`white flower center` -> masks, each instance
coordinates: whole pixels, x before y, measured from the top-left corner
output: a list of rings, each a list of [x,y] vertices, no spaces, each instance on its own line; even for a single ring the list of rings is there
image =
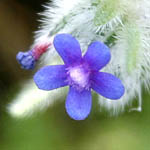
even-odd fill
[[[72,81],[73,82],[75,83],[73,84],[79,85],[79,86],[84,88],[85,87],[87,86],[89,79],[89,73],[84,70],[84,68],[80,67],[73,67],[75,68],[70,68],[69,70],[69,74]]]

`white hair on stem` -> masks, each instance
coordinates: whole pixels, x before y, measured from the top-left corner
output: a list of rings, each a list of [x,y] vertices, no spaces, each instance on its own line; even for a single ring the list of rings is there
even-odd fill
[[[63,91],[65,91],[64,88],[62,88],[49,92],[38,89],[33,81],[28,81],[29,84],[26,84],[22,89],[20,93],[12,103],[8,106],[8,110],[13,117],[25,117],[30,116],[33,112],[41,110],[39,111],[41,111],[45,110],[48,106],[53,104],[55,101],[59,99],[60,100],[62,99],[63,101],[63,94],[64,96],[66,92]]]
[[[42,14],[42,23],[40,28],[35,34],[35,41],[33,45],[35,45],[40,42],[55,36],[56,34],[61,33],[69,33],[76,37],[80,41],[83,52],[87,49],[87,47],[91,42],[96,40],[104,42],[110,47],[112,57],[111,61],[107,67],[103,71],[109,72],[114,74],[119,77],[122,81],[125,87],[125,95],[119,100],[113,101],[99,96],[100,107],[105,107],[111,115],[118,115],[119,113],[124,111],[126,106],[129,105],[131,106],[134,98],[138,97],[138,102],[139,106],[137,108],[133,108],[130,110],[136,110],[141,111],[142,100],[141,95],[142,93],[141,88],[143,84],[149,91],[150,81],[150,43],[149,45],[150,37],[150,0],[132,0],[128,1],[124,0],[74,0],[55,0],[51,3],[49,3],[45,6],[46,10]],[[22,114],[28,114],[37,108],[46,108],[50,104],[48,100],[50,96],[55,97],[54,95],[61,96],[61,94],[53,91],[47,92],[41,91],[37,89],[32,81],[27,81],[28,86],[22,89],[18,96],[14,101],[9,107],[9,111],[12,115],[17,116],[25,116]],[[50,65],[56,61],[56,65],[59,61],[59,58],[56,52],[52,46],[49,51],[46,55],[41,61],[45,65]],[[29,98],[34,102],[30,104]],[[34,98],[34,91],[36,91],[36,95]],[[17,110],[21,109],[21,113]],[[47,97],[44,101],[44,97]],[[22,104],[24,104],[25,108]]]
[[[142,15],[141,17],[139,14],[138,19],[134,20],[136,18],[129,18],[129,19],[119,31],[120,32],[116,32],[116,38],[117,40],[115,44],[111,49],[112,53],[112,57],[111,64],[104,70],[106,70],[115,74],[117,74],[124,84],[126,90],[125,94],[122,98],[117,101],[113,101],[104,99],[105,98],[100,97],[99,100],[100,105],[110,111],[111,115],[118,115],[119,111],[124,111],[126,106],[132,104],[132,100],[137,97],[138,101],[138,105],[137,108],[131,108],[130,111],[133,110],[141,111],[142,109],[142,99],[141,92],[142,94],[141,88],[143,84],[148,90],[148,88],[150,84],[149,70],[150,72],[149,66],[150,60],[149,55],[150,57],[150,45],[148,44],[150,35],[149,20]],[[137,15],[139,10],[140,13],[141,12],[138,8],[137,11]],[[141,9],[143,9],[142,7],[137,7]]]

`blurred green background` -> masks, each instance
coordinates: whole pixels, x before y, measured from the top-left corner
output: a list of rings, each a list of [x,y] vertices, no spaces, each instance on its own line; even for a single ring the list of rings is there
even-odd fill
[[[143,112],[128,112],[128,107],[125,113],[117,117],[110,117],[107,113],[99,111],[97,97],[95,96],[91,114],[85,121],[75,121],[70,119],[65,112],[64,101],[56,103],[46,111],[35,115],[29,118],[21,119],[13,119],[7,112],[7,106],[19,91],[21,81],[31,77],[33,72],[22,70],[16,61],[15,57],[17,52],[21,50],[24,51],[29,48],[33,41],[33,33],[38,27],[38,21],[39,17],[36,13],[43,11],[42,4],[46,4],[47,0],[0,0],[0,150],[150,150],[150,111],[149,107],[150,103],[149,99],[150,95],[143,91]],[[136,106],[136,99],[135,104]]]

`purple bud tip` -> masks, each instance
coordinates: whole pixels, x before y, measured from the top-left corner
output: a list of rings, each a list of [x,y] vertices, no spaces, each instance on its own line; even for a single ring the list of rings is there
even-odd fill
[[[22,68],[27,70],[34,69],[36,61],[32,54],[32,51],[27,51],[29,52],[19,52],[16,57],[17,61],[18,61]]]

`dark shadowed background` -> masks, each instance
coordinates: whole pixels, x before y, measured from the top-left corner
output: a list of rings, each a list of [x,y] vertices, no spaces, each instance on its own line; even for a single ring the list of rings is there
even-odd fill
[[[125,113],[117,117],[110,117],[105,113],[99,111],[98,101],[96,95],[93,101],[92,111],[89,117],[84,121],[79,121],[81,122],[71,120],[65,113],[64,102],[57,103],[41,114],[35,115],[33,117],[24,119],[13,119],[7,112],[7,106],[19,91],[19,84],[26,79],[31,77],[33,73],[32,71],[21,70],[15,58],[18,51],[24,51],[29,48],[33,41],[33,32],[37,30],[39,22],[37,21],[40,17],[36,14],[43,11],[42,5],[46,3],[49,0],[0,0],[0,150],[150,150],[150,100],[149,101],[150,95],[143,91],[143,112],[132,112],[128,113],[128,108]]]

